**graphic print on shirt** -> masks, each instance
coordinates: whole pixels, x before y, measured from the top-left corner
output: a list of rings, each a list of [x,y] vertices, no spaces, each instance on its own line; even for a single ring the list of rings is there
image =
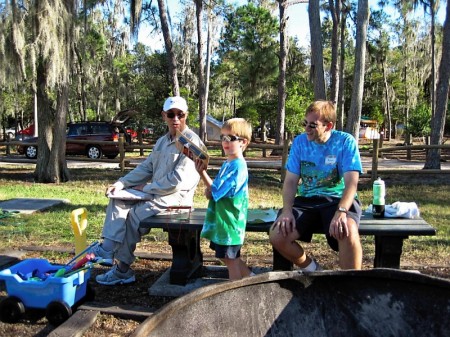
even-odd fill
[[[301,174],[302,182],[305,190],[310,190],[319,186],[324,187],[332,187],[336,185],[339,181],[338,170],[335,164],[331,169],[325,170],[323,166],[318,168],[314,162],[306,161],[301,161]]]

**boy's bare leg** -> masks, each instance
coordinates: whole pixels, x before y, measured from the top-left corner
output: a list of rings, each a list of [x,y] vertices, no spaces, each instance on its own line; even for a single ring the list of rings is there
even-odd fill
[[[232,280],[238,280],[242,279],[241,268],[241,263],[243,263],[241,259],[239,258],[232,259],[224,258],[223,261],[227,267],[229,275],[229,279]]]
[[[241,258],[237,259],[240,261],[240,272],[242,277],[249,277],[251,273],[251,271],[250,269],[246,264]]]

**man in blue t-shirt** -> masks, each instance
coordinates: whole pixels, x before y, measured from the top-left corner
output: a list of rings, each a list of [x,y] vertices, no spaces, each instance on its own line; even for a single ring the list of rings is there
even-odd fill
[[[304,122],[305,132],[294,139],[289,156],[282,194],[283,200],[283,207],[270,230],[270,241],[274,248],[284,257],[305,271],[314,271],[322,269],[315,260],[308,256],[296,240],[310,242],[314,232],[324,232],[331,248],[339,252],[339,264],[342,269],[361,269],[362,259],[362,250],[358,230],[359,222],[361,215],[361,206],[357,196],[357,186],[362,167],[357,143],[352,135],[334,129],[336,121],[336,113],[334,105],[328,101],[316,101],[307,108]]]

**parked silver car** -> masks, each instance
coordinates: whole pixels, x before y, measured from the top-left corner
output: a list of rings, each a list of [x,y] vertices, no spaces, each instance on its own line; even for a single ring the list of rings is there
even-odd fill
[[[15,138],[16,131],[14,127],[7,128],[4,130],[2,126],[0,129],[0,134],[2,139],[11,140]]]

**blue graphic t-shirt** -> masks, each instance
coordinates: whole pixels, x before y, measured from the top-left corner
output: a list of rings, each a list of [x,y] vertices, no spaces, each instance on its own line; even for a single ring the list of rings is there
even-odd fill
[[[243,158],[238,158],[228,162],[228,161],[223,164],[211,187],[212,198],[209,202],[204,225],[201,233],[201,237],[206,238],[217,244],[224,245],[242,245],[244,241],[248,207],[248,174],[246,162]]]
[[[298,188],[298,195],[307,197],[316,196],[328,196],[340,198],[345,187],[343,175],[348,171],[357,171],[362,173],[362,166],[357,143],[353,136],[347,133],[335,130],[332,130],[331,135],[327,142],[323,144],[319,144],[308,140],[306,134],[301,134],[294,139],[286,166],[287,170],[294,174],[299,175],[301,179],[301,183]]]

